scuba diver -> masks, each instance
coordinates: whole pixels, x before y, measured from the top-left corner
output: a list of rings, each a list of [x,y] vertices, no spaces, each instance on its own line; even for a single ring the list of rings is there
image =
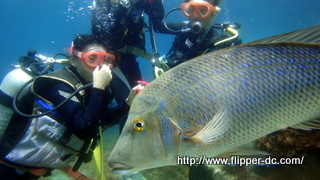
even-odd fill
[[[130,85],[131,88],[137,85],[137,81],[142,79],[138,63],[136,59],[138,55],[146,59],[151,59],[153,56],[145,51],[145,29],[147,26],[144,20],[143,14],[145,11],[148,15],[151,11],[154,14],[159,11],[160,13],[164,12],[162,4],[162,0],[121,0],[117,1],[109,0],[94,0],[93,4],[91,21],[92,25],[92,33],[99,41],[102,44],[108,48],[113,50],[118,54],[119,60],[117,63],[120,71],[123,72],[124,78],[119,78],[118,74],[113,74],[113,80],[110,85],[114,89],[125,89],[120,92],[115,91],[114,96],[117,103],[122,102],[126,99],[130,91],[125,82]],[[158,14],[160,15],[149,17],[154,21],[162,21],[163,14]],[[125,121],[126,116],[125,114],[120,125],[120,132]],[[154,4],[160,4],[161,6],[156,5]]]
[[[218,24],[213,25],[212,23],[218,14],[220,10],[219,6],[223,4],[222,0],[185,0],[185,3],[182,3],[180,8],[176,8],[169,11],[165,16],[163,22],[155,21],[154,24],[154,30],[159,33],[173,34],[176,35],[172,46],[168,53],[160,57],[160,61],[164,69],[168,69],[167,67],[172,68],[183,62],[208,52],[234,45],[242,44],[238,36],[238,32],[234,29],[240,28],[240,24],[236,22],[233,26],[228,23]],[[166,23],[167,16],[175,10],[180,10],[184,16],[188,18],[189,22],[171,23]],[[216,29],[220,29],[222,33],[220,35]]]
[[[31,85],[22,85],[23,89],[19,89],[13,100],[15,111],[11,116],[7,124],[3,134],[0,138],[0,175],[9,179],[37,179],[41,177],[50,175],[53,169],[59,169],[65,172],[69,172],[72,177],[80,176],[84,179],[86,179],[84,175],[79,173],[78,169],[82,162],[89,162],[92,156],[93,150],[99,142],[98,128],[102,126],[110,126],[119,122],[120,116],[129,110],[129,106],[136,93],[131,93],[127,100],[128,104],[125,102],[114,107],[108,106],[113,98],[110,84],[113,77],[111,70],[116,67],[117,57],[102,45],[91,35],[79,35],[74,40],[70,49],[70,65],[56,70],[48,74],[37,76],[33,79],[33,74],[29,77],[32,81]],[[38,63],[34,58],[27,56],[20,66],[32,65],[24,71],[30,73],[44,72],[41,67],[32,63]],[[74,167],[68,165],[77,158]],[[1,90],[3,90],[4,81],[1,85]],[[29,69],[38,69],[33,71]],[[132,92],[136,92],[134,88]]]
[[[240,28],[240,24],[236,23],[232,25],[228,23],[218,24],[212,24],[220,10],[219,6],[223,5],[223,0],[186,0],[185,3],[181,4],[181,8],[177,8],[170,10],[166,15],[164,11],[164,5],[162,0],[122,0],[115,2],[108,0],[95,0],[92,15],[92,31],[94,35],[100,38],[103,44],[107,44],[111,48],[121,52],[122,61],[120,67],[126,72],[133,72],[125,77],[138,79],[142,76],[137,76],[140,72],[135,60],[136,55],[150,60],[154,67],[154,73],[155,77],[175,66],[185,61],[193,58],[205,53],[233,45],[241,44],[241,39],[239,39],[238,33],[235,29]],[[175,39],[171,48],[167,54],[159,57],[157,51],[153,32],[176,35]],[[167,16],[177,10],[181,10],[182,14],[188,18],[189,22],[166,23]],[[150,33],[153,52],[151,55],[145,52],[144,29],[149,29]],[[143,11],[149,16],[149,26],[144,22]],[[217,33],[219,29],[222,33]],[[130,79],[129,82],[134,82]]]

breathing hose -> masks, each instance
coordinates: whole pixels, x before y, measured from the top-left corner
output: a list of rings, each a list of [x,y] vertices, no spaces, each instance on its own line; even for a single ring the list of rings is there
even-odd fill
[[[230,27],[229,28],[228,26],[226,30],[232,34],[234,35],[230,37],[223,40],[219,41],[214,44],[214,46],[216,46],[220,44],[224,43],[228,41],[234,40],[234,39],[238,38],[239,34],[238,35],[238,30],[237,32],[234,28]]]
[[[19,96],[23,89],[29,85],[35,78],[32,78],[19,88],[19,89],[15,96],[14,95],[13,105],[15,112],[22,116],[30,118],[35,118],[43,116],[48,114],[51,113],[59,108],[63,105],[80,91],[88,87],[93,85],[93,83],[91,83],[84,85],[71,94],[70,97],[69,97],[62,102],[58,105],[52,109],[47,111],[40,114],[34,115],[26,114],[20,111],[17,106],[17,100]]]

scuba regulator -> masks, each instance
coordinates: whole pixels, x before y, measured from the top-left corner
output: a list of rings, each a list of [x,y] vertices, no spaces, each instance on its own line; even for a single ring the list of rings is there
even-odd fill
[[[170,28],[167,23],[167,18],[172,12],[177,10],[181,11],[181,8],[176,8],[172,9],[166,13],[163,21],[165,28],[169,31],[175,33],[185,33],[192,32],[193,34],[200,35],[204,33],[205,33],[205,28],[201,22],[200,21],[196,21],[192,23],[188,22],[185,22],[185,23],[187,27],[180,29],[177,30],[173,29]],[[212,25],[214,28],[223,29],[223,33],[225,33],[227,31],[233,35],[233,36],[230,40],[238,37],[238,34],[236,30],[234,29],[238,29],[240,28],[240,24],[239,23],[235,23],[232,25],[226,22],[225,23]]]
[[[192,32],[194,34],[199,35],[203,33],[204,33],[205,29],[204,31],[205,28],[201,22],[197,21],[193,23],[191,23],[189,27],[184,28],[177,30],[172,29],[168,26],[167,21],[167,19],[168,15],[174,11],[179,10],[180,12],[181,8],[175,8],[173,9],[172,9],[165,14],[164,20],[163,22],[166,29],[171,32],[176,33],[183,33]],[[187,23],[186,24],[187,26]]]
[[[69,60],[67,59],[57,59],[56,61],[56,57],[60,55],[65,57],[68,58],[68,56],[64,54],[56,53],[53,57],[49,57],[49,58],[39,53],[35,50],[30,50],[27,52],[27,56],[21,56],[18,60],[20,64],[21,65],[11,65],[11,68],[14,69],[19,68],[28,74],[35,76],[43,75],[53,71],[54,64],[63,64],[69,62]]]

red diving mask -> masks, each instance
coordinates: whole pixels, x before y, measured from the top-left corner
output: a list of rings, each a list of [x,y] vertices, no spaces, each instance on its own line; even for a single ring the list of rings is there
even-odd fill
[[[115,61],[115,56],[111,54],[105,52],[97,51],[90,51],[85,53],[83,52],[78,51],[74,49],[73,42],[70,48],[70,52],[69,53],[78,57],[84,62],[86,66],[94,68],[99,65],[101,65],[105,64],[111,68],[114,67]]]
[[[189,18],[195,18],[196,16],[202,19],[205,19],[209,17],[209,16],[213,14],[213,12],[217,11],[217,8],[210,4],[205,2],[189,2],[181,4],[181,8],[183,15]]]

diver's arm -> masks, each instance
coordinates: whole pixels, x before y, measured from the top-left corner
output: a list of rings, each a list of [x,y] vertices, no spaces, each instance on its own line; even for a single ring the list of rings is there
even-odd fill
[[[128,113],[131,105],[136,96],[145,86],[149,84],[148,82],[142,81],[137,81],[138,85],[137,85],[133,88],[131,90],[125,102],[124,102],[117,106],[113,108],[107,108],[104,112],[104,116],[102,122],[104,125],[108,126],[112,126],[119,123],[121,118],[126,114]]]
[[[124,115],[125,114],[127,114],[130,108],[126,103],[122,103],[122,104],[115,107],[105,109],[104,112],[102,120],[102,124],[106,126],[112,126],[118,124],[119,124],[120,120]]]

